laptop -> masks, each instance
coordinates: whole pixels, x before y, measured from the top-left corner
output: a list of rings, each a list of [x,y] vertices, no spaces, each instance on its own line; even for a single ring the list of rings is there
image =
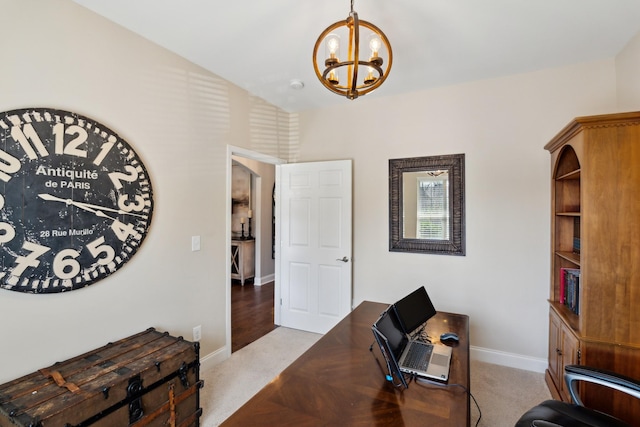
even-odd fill
[[[391,305],[380,317],[372,327],[373,333],[388,364],[392,374],[398,375],[405,386],[404,376],[397,372],[445,382],[448,381],[452,351],[451,347],[439,344],[428,343],[409,339],[400,326],[399,321]]]
[[[422,286],[392,305],[402,330],[411,338],[414,338],[420,335],[424,339],[429,340],[424,330],[427,321],[437,313],[430,299],[424,286]]]

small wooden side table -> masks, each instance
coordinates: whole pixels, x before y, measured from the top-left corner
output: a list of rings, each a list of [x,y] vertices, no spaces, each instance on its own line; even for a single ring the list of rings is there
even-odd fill
[[[255,274],[255,239],[232,239],[231,244],[231,278],[240,280],[242,286],[245,284],[245,280],[254,278]]]

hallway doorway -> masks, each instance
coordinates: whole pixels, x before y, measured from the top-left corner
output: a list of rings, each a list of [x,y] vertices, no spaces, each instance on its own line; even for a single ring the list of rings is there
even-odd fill
[[[232,338],[232,352],[239,350],[249,344],[270,332],[277,327],[274,323],[274,282],[267,283],[260,286],[255,286],[252,282],[246,283],[243,287],[238,281],[233,281],[231,286]]]
[[[231,280],[231,270],[227,276],[228,283],[227,294],[227,348],[229,355],[259,338],[277,327],[274,321],[274,308],[275,280],[274,267],[276,262],[273,247],[272,221],[273,215],[273,189],[275,177],[275,165],[285,163],[282,160],[241,148],[228,146],[229,171],[228,178],[229,205],[227,226],[228,246],[230,251],[232,237],[237,239],[237,223],[241,219],[232,213],[231,181],[233,165],[240,163],[252,172],[252,192],[248,205],[253,214],[253,229],[255,241],[255,277],[247,280],[243,287],[238,280]],[[247,216],[241,212],[240,216]]]

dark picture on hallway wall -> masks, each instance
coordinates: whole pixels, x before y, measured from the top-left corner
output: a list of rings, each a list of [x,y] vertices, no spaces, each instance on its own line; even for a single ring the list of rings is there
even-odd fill
[[[251,203],[251,199],[252,185],[251,187],[252,177],[251,172],[245,167],[235,162],[232,166],[232,213],[231,229],[233,238],[250,237],[249,228],[249,224],[253,214]]]

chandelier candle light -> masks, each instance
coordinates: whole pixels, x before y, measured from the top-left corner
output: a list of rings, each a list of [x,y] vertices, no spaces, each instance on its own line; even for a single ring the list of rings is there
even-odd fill
[[[326,88],[335,93],[353,100],[372,91],[380,86],[388,76],[392,63],[392,52],[390,44],[385,34],[373,24],[359,19],[353,7],[353,0],[351,0],[351,11],[347,19],[333,24],[324,30],[316,42],[313,53],[313,64],[317,77]],[[370,55],[367,61],[360,59],[360,40],[368,45],[362,51],[369,51]],[[347,40],[346,60],[340,60],[341,53],[340,49],[342,40]],[[324,63],[324,68],[321,72],[318,64]],[[359,76],[359,72],[363,67],[365,72]],[[324,45],[324,52],[319,52]]]

